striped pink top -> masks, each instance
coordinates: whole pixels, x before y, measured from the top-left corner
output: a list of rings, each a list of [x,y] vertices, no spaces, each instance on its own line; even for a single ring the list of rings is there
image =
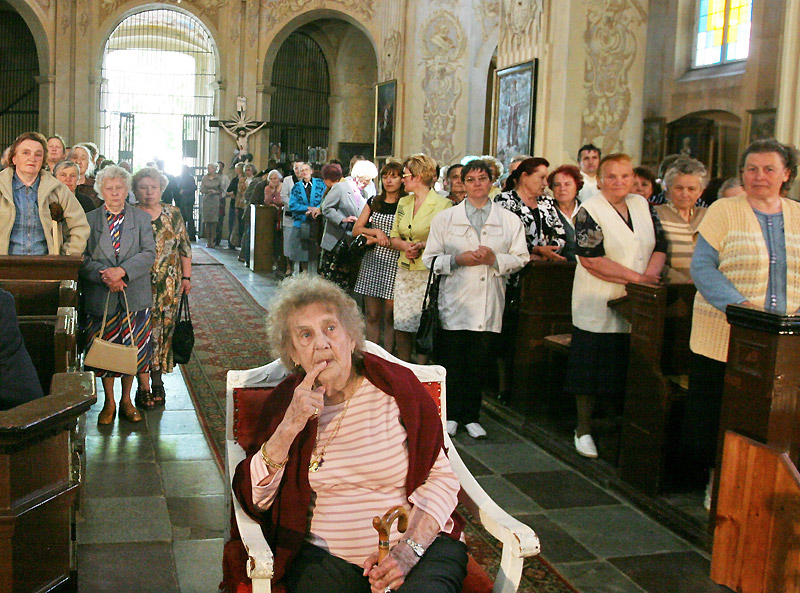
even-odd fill
[[[405,486],[408,464],[406,432],[400,422],[399,409],[394,399],[364,379],[351,401],[338,433],[325,449],[324,462],[318,471],[309,473],[312,494],[310,530],[306,537],[308,541],[351,563],[359,565],[377,549],[377,533],[372,526],[372,517],[383,514],[394,505],[416,506],[436,519],[442,531],[452,531],[450,516],[456,505],[459,483],[443,450],[439,454],[426,482],[405,498]],[[265,509],[273,502],[283,471],[278,471],[271,479],[259,454],[251,459],[254,502]],[[325,407],[320,415],[318,444],[324,444],[335,427],[345,404]],[[394,545],[401,538],[394,525],[389,544]]]

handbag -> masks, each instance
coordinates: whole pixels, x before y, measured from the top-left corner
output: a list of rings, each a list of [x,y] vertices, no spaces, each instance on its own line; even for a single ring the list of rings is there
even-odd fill
[[[439,294],[439,284],[441,279],[440,275],[434,273],[434,268],[437,257],[432,261],[423,302],[419,327],[415,339],[415,349],[418,354],[429,355],[433,352],[436,334],[438,330],[441,326],[439,316],[438,298]]]
[[[366,253],[374,248],[377,244],[368,244],[367,239],[368,239],[367,235],[361,234],[354,238],[349,247],[349,251],[351,258],[358,260],[362,258]],[[372,228],[372,224],[368,222],[365,228]]]
[[[138,348],[134,345],[116,344],[101,338],[104,334],[107,318],[108,306],[111,292],[109,290],[106,300],[104,314],[99,336],[94,339],[84,358],[84,365],[90,367],[127,375],[137,375],[137,368]],[[134,334],[130,320],[130,313],[128,307],[127,297],[123,289],[123,295],[125,302],[126,319],[129,327],[129,334],[132,340]]]
[[[172,345],[173,361],[177,364],[186,364],[189,362],[191,353],[195,342],[193,327],[190,314],[188,295],[184,292],[181,296],[175,327],[173,331]]]

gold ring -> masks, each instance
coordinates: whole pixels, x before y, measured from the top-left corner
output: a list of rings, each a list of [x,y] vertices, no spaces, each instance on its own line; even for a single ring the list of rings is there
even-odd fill
[[[319,415],[319,411],[317,407],[314,407],[314,416],[318,416]]]

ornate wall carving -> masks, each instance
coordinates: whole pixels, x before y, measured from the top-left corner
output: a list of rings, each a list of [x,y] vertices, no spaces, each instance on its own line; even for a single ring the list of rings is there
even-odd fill
[[[581,134],[581,142],[599,143],[603,153],[623,150],[622,129],[627,120],[631,105],[630,70],[636,59],[638,42],[636,32],[641,32],[647,16],[646,11],[638,0],[605,0],[601,3],[590,3],[587,12],[587,24],[584,36],[586,56],[584,83],[586,99],[583,115]]]
[[[440,9],[429,17],[421,37],[422,41],[421,61],[423,74],[422,87],[425,94],[423,117],[425,124],[422,140],[422,149],[441,162],[452,162],[457,155],[453,143],[453,134],[456,124],[457,105],[463,91],[463,83],[459,68],[453,66],[462,60],[466,47],[466,38],[461,24],[455,14]]]
[[[51,0],[37,0],[37,4],[45,11],[49,11],[51,4]]]
[[[530,35],[535,31],[538,33],[541,31],[541,20],[543,11],[542,4],[542,0],[503,0],[503,27],[505,34],[513,44],[521,42],[524,37]]]
[[[382,53],[384,80],[391,80],[397,77],[397,70],[401,51],[401,33],[396,30],[390,33],[384,40]]]
[[[483,34],[483,40],[488,41],[490,35],[496,32],[496,28],[500,18],[501,7],[500,0],[477,0],[474,5],[474,14],[479,15]]]
[[[78,0],[76,9],[77,11],[77,22],[81,35],[85,37],[87,34],[90,22],[89,5],[89,0]]]
[[[67,34],[72,23],[72,5],[65,0],[61,0],[60,5],[58,11],[61,15],[60,28],[62,36],[63,35]]]
[[[192,0],[192,2],[186,2],[197,9],[200,14],[206,16],[215,23],[218,23],[219,17],[219,12],[228,4],[229,0]],[[128,0],[101,0],[100,5],[100,14],[102,20],[116,11],[116,10]]]
[[[315,8],[330,7],[331,4],[336,4],[349,13],[364,14],[370,21],[374,16],[374,0],[336,0],[332,2],[328,0],[261,0],[261,5],[265,10],[266,29],[270,29],[288,17]]]

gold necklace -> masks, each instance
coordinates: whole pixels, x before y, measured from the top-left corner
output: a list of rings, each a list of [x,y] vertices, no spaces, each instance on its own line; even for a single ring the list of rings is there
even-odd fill
[[[317,455],[317,448],[319,444],[319,435],[317,438],[314,449],[312,453],[311,460],[309,464],[309,471],[313,472],[317,472],[323,464],[325,451],[327,447],[333,439],[338,433],[349,406],[350,401],[353,399],[353,395],[346,400],[344,408],[340,416],[334,429],[322,447],[319,453]]]

